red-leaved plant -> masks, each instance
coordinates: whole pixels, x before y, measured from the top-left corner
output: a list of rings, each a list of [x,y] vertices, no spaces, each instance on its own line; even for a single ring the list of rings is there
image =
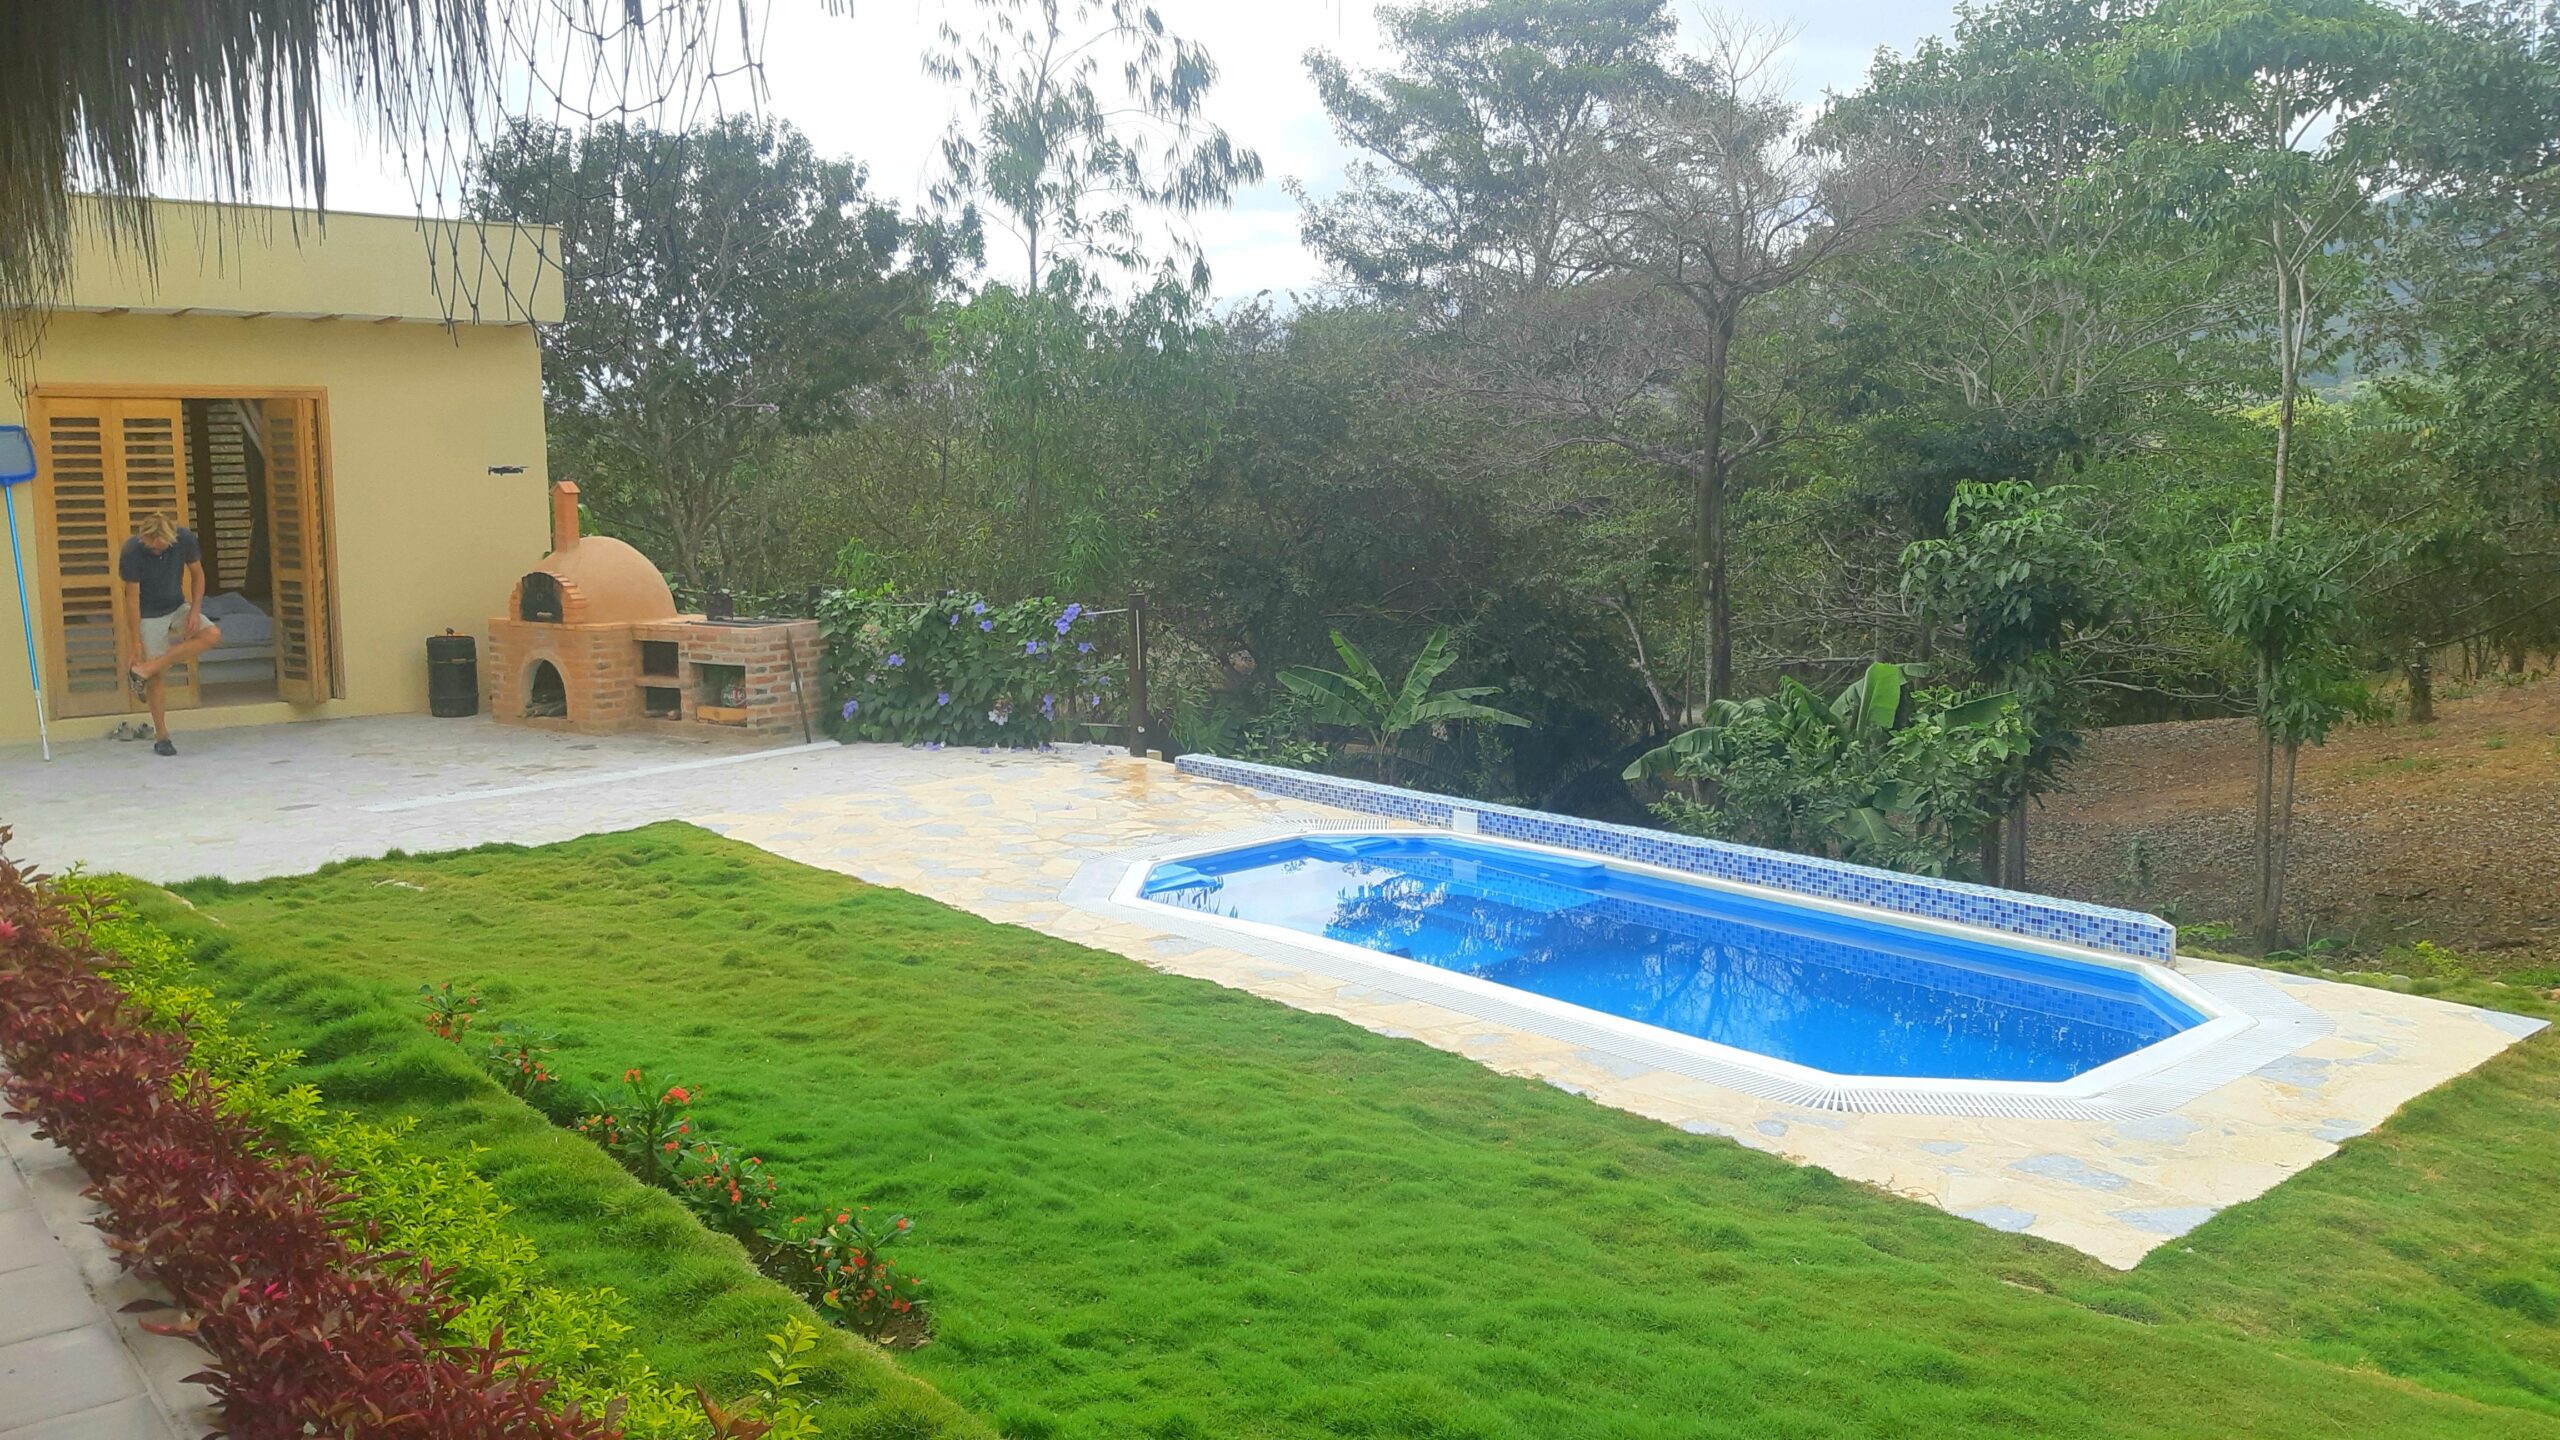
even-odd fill
[[[71,899],[5,857],[10,831],[0,827],[0,1048],[11,1111],[66,1148],[89,1171],[103,1229],[120,1261],[158,1281],[174,1298],[180,1317],[153,1328],[191,1338],[213,1357],[198,1379],[213,1391],[225,1434],[237,1440],[278,1440],[317,1434],[404,1440],[616,1440],[619,1410],[597,1417],[551,1406],[552,1386],[494,1337],[484,1346],[453,1346],[441,1337],[462,1307],[434,1268],[378,1249],[346,1219],[345,1177],[306,1155],[276,1155],[249,1122],[223,1110],[220,1086],[189,1066],[189,1043],[132,1008],[102,974],[117,963],[84,945],[99,902]]]

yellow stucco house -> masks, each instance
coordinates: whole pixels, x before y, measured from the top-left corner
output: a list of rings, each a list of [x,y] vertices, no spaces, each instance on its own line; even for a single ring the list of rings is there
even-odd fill
[[[337,213],[326,218],[168,202],[158,205],[156,265],[114,248],[88,223],[71,281],[14,384],[0,390],[0,423],[25,423],[38,458],[37,478],[15,492],[53,737],[94,737],[138,709],[121,682],[128,631],[115,557],[142,514],[169,509],[200,535],[210,602],[225,639],[168,691],[176,730],[427,709],[426,636],[479,633],[518,577],[549,548],[543,409],[534,323],[559,319],[560,289],[547,233]],[[13,596],[0,615],[0,744],[34,740],[37,724]]]

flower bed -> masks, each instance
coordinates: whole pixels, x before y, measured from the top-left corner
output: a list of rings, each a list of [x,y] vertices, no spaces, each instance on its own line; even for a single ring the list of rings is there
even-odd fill
[[[228,1435],[244,1438],[305,1435],[681,1440],[728,1435],[816,1433],[789,1395],[811,1340],[788,1329],[775,1336],[763,1390],[724,1408],[674,1386],[616,1343],[630,1332],[612,1292],[536,1285],[532,1247],[507,1229],[494,1191],[466,1168],[409,1152],[398,1132],[325,1111],[309,1089],[279,1079],[295,1057],[262,1051],[191,978],[180,946],[119,910],[99,885],[41,878],[8,862],[0,827],[0,1046],[9,1101],[84,1166],[118,1257],[172,1294],[179,1316],[149,1328],[192,1338],[212,1356],[204,1373]]]
[[[841,738],[1031,749],[1083,735],[1083,725],[1113,712],[1105,701],[1118,684],[1118,662],[1096,642],[1094,619],[1086,606],[1043,597],[997,607],[976,594],[952,593],[922,603],[898,602],[881,595],[839,591],[825,597],[817,607],[828,658],[835,731]]]
[[[548,1059],[551,1039],[505,1021],[488,1030],[481,1065],[500,1083],[553,1119],[568,1123],[616,1158],[634,1177],[676,1196],[705,1224],[738,1240],[765,1273],[843,1324],[877,1343],[913,1347],[930,1339],[921,1280],[884,1252],[913,1228],[904,1214],[873,1222],[868,1207],[826,1207],[779,1224],[775,1218],[780,1185],[761,1159],[699,1132],[690,1111],[697,1092],[683,1085],[658,1086],[639,1067],[624,1071],[621,1094],[603,1093],[572,1103],[559,1096]],[[450,981],[421,987],[424,1026],[440,1038],[464,1044],[481,1015],[480,996],[457,992]]]

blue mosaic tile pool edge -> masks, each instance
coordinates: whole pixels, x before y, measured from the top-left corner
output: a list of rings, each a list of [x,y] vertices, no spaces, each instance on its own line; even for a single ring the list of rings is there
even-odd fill
[[[1454,827],[1457,814],[1472,813],[1478,834],[1581,851],[1691,873],[2165,963],[2175,956],[2175,928],[2157,916],[1679,835],[1199,754],[1182,755],[1176,765],[1185,774],[1317,804],[1440,827]]]

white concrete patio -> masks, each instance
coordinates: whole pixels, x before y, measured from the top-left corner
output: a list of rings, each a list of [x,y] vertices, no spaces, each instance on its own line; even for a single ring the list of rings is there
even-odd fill
[[[2121,1267],[2330,1154],[2416,1095],[2476,1066],[2540,1026],[2517,1017],[2342,984],[2275,975],[2286,995],[2321,1014],[2329,1034],[2167,1113],[2117,1121],[1875,1114],[1803,1109],[1299,967],[1078,904],[1078,872],[1167,842],[1318,823],[1376,826],[1376,820],[1199,779],[1089,746],[1044,755],[824,745],[747,754],[688,739],[574,737],[463,720],[400,717],[204,733],[174,762],[117,742],[86,742],[39,766],[31,751],[0,752],[0,821],[17,827],[16,853],[49,864],[76,862],[167,882],[204,875],[259,879],[395,849],[422,852],[494,842],[543,843],[670,819],[687,820],[804,863],[859,877],[1446,1050],[1695,1132],[1715,1134],[2009,1230],[2038,1234]],[[2233,968],[2186,960],[2180,967],[2204,975]]]

